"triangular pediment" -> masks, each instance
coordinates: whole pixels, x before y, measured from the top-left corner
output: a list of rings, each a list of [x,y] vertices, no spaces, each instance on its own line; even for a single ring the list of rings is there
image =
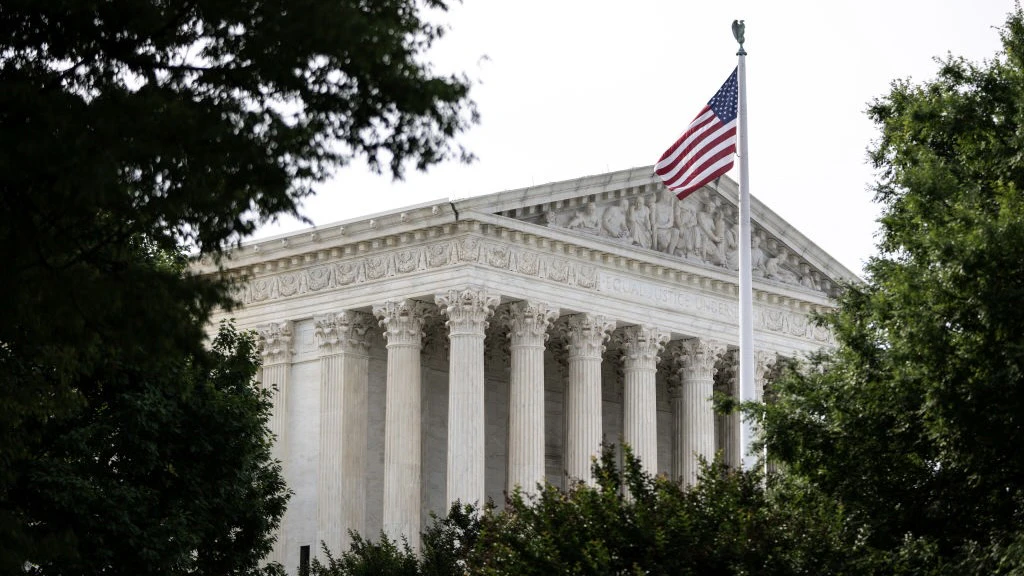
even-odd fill
[[[676,258],[690,264],[730,270],[738,270],[738,185],[727,176],[679,201],[653,174],[651,166],[499,193],[461,201],[456,204],[460,211],[482,212],[531,223],[586,238],[628,246],[642,253],[647,250]],[[752,238],[752,263],[755,282],[775,283],[832,295],[840,282],[855,281],[856,276],[756,199],[751,198]]]

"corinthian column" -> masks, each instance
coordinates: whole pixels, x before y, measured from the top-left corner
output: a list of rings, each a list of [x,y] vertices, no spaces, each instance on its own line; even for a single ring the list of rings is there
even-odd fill
[[[422,467],[421,456],[421,374],[420,355],[424,322],[430,309],[426,303],[411,300],[374,305],[373,310],[383,328],[388,350],[386,391],[383,531],[392,539],[406,538],[413,549],[418,549],[420,540],[421,486]]]
[[[755,353],[754,385],[755,391],[755,400],[761,402],[765,402],[765,387],[769,376],[774,369],[778,358],[776,353],[758,349]],[[767,447],[763,454],[768,472],[775,472],[775,466],[773,462],[768,460]],[[753,433],[751,437],[755,439],[760,436],[760,427],[757,421],[750,427]]]
[[[350,311],[315,317],[314,337],[320,352],[320,454],[318,470],[318,543],[323,542],[332,553],[338,554],[350,545],[348,530],[365,533],[365,510],[367,447],[368,333],[374,322],[369,314]],[[317,545],[317,555],[322,549]]]
[[[447,449],[447,501],[449,505],[456,501],[483,504],[485,500],[485,456],[484,341],[487,320],[501,299],[476,286],[459,290],[450,290],[445,294],[436,295],[435,301],[441,313],[448,318],[450,348],[449,353],[449,395]]]
[[[615,336],[622,350],[624,374],[623,395],[623,439],[632,449],[645,471],[653,475],[657,474],[657,416],[656,393],[656,366],[659,359],[658,356],[671,334],[648,326],[628,326]]]
[[[602,437],[602,425],[601,364],[604,344],[615,325],[614,321],[600,315],[586,313],[567,316],[564,322],[559,325],[568,352],[569,376],[565,392],[566,430],[565,467],[568,476],[591,484],[591,458],[599,454]]]
[[[510,494],[517,485],[526,493],[535,493],[537,484],[545,479],[544,429],[544,352],[548,329],[558,314],[558,309],[540,302],[517,302],[510,305],[503,319],[509,330],[511,361],[509,396],[509,436],[507,489]]]
[[[291,320],[261,325],[256,329],[260,352],[262,358],[261,381],[263,387],[272,390],[272,411],[269,428],[274,437],[272,452],[273,458],[281,462],[284,479],[289,482],[287,458],[287,402],[292,354],[292,337],[293,333]],[[281,533],[281,528],[278,529],[273,547],[267,561],[285,564],[285,543]]]
[[[740,446],[740,436],[741,414],[737,409],[727,414],[715,414],[718,449],[722,451],[723,462],[728,466],[738,470],[742,461],[742,450]],[[730,397],[735,401],[739,401],[738,378],[738,355],[736,350],[732,350],[725,355],[722,364],[722,370],[716,376],[716,390]]]
[[[683,340],[673,351],[679,366],[678,377],[673,395],[673,476],[682,478],[684,483],[691,485],[696,481],[699,470],[699,457],[710,461],[714,458],[715,446],[715,427],[712,399],[716,361],[726,351],[723,344],[697,338]]]
[[[755,352],[755,368],[754,372],[755,400],[764,402],[764,392],[768,377],[775,367],[778,357],[777,353],[764,350],[759,350]]]

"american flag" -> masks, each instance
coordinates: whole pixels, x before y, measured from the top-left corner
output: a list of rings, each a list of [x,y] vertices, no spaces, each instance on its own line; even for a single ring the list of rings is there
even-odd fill
[[[738,85],[736,69],[700,112],[683,133],[661,157],[655,167],[655,172],[680,200],[729,171],[733,165],[733,158],[736,150]]]

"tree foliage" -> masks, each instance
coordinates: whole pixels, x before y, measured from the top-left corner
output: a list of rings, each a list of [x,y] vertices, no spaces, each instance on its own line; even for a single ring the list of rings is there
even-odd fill
[[[874,192],[883,209],[878,255],[867,263],[867,282],[849,287],[828,321],[840,344],[835,354],[814,359],[812,371],[792,371],[776,388],[776,403],[767,410],[767,440],[772,452],[789,470],[836,500],[843,507],[870,569],[879,573],[1020,573],[1024,568],[1020,547],[1024,517],[1024,379],[1024,309],[1019,305],[1024,293],[1024,19],[1018,6],[1002,30],[1003,50],[995,59],[978,64],[952,57],[942,60],[936,78],[920,84],[900,80],[868,110],[882,132],[870,151],[879,176]]]
[[[271,408],[270,391],[257,389],[254,378],[258,362],[253,337],[223,325],[209,352],[181,358],[163,356],[145,364],[120,365],[116,357],[91,373],[96,385],[79,387],[76,407],[43,424],[27,422],[43,451],[26,458],[5,491],[3,560],[5,571],[16,574],[25,562],[31,574],[255,574],[258,560],[270,549],[272,531],[283,513],[287,496],[279,465],[271,460],[268,421]]]
[[[422,575],[491,574],[655,574],[674,575],[759,574],[778,575],[817,574],[830,571],[841,560],[838,512],[827,499],[815,497],[812,491],[783,488],[774,478],[768,490],[760,473],[729,471],[720,463],[704,467],[699,484],[693,488],[646,474],[627,448],[624,469],[617,468],[615,450],[608,448],[594,466],[595,485],[575,484],[565,492],[547,484],[531,497],[518,490],[508,497],[504,509],[489,507],[482,511],[455,504],[446,518],[437,518],[425,534],[422,559],[383,537],[376,544],[357,538],[352,548],[325,566],[314,565],[314,576],[351,576],[368,573]]]
[[[397,543],[381,532],[377,541],[370,541],[357,534],[352,534],[353,541],[348,551],[334,551],[324,548],[326,561],[313,560],[310,573],[314,576],[441,576],[465,574],[468,567],[467,560],[478,544],[481,525],[479,511],[475,506],[456,503],[452,504],[447,515],[442,517],[431,514],[431,522],[422,536],[422,546],[419,553],[413,551],[405,540]]]
[[[335,169],[359,156],[400,178],[406,165],[422,169],[446,158],[468,158],[452,139],[476,120],[465,79],[433,73],[424,53],[445,31],[426,17],[447,8],[443,0],[376,0],[365,2],[230,0],[11,1],[0,6],[0,256],[5,276],[0,289],[0,571],[13,574],[29,561],[44,573],[243,573],[262,553],[266,535],[279,516],[283,488],[261,452],[266,432],[259,422],[265,415],[246,383],[242,364],[254,361],[244,337],[230,336],[219,352],[206,350],[206,324],[213,307],[232,307],[227,285],[189,274],[181,248],[216,258],[230,243],[252,232],[258,223],[297,210],[298,202]]]

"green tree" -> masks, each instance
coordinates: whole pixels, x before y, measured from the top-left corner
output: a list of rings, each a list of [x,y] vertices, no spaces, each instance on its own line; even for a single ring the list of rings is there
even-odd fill
[[[573,484],[566,492],[547,484],[531,497],[518,490],[509,496],[502,510],[489,506],[482,511],[456,503],[445,518],[435,518],[423,536],[423,549],[420,557],[383,536],[375,543],[356,537],[351,548],[324,565],[314,562],[313,576],[354,576],[368,574],[451,576],[467,574],[513,575],[587,574],[728,575],[811,575],[840,572],[846,564],[839,513],[832,501],[811,489],[790,484],[784,477],[766,479],[757,472],[728,471],[720,462],[704,467],[698,484],[690,489],[663,477],[651,478],[627,448],[625,466],[619,470],[614,449],[608,446],[593,467],[595,485]]]
[[[379,0],[340,3],[324,0],[108,0],[12,0],[0,6],[0,260],[5,274],[0,289],[0,572],[15,573],[28,561],[45,574],[235,573],[247,571],[262,553],[266,535],[277,520],[282,490],[256,452],[265,439],[259,412],[241,392],[205,407],[194,405],[241,352],[211,353],[204,347],[206,324],[213,307],[232,307],[227,286],[216,279],[191,276],[175,256],[182,248],[214,258],[262,221],[297,211],[298,202],[335,169],[359,156],[399,177],[408,164],[422,169],[446,158],[468,158],[451,140],[476,120],[465,79],[434,74],[423,56],[444,29],[427,21],[425,11],[444,11],[445,1]],[[228,432],[251,435],[229,455]],[[226,417],[234,409],[247,419],[233,424]],[[262,487],[245,484],[266,471]]]
[[[479,510],[471,505],[462,505],[456,501],[451,507],[447,516],[441,517],[432,514],[430,524],[422,535],[422,546],[419,553],[413,552],[404,539],[400,542],[393,541],[382,532],[377,541],[368,541],[358,534],[353,534],[353,541],[349,549],[344,551],[332,551],[325,549],[326,562],[322,563],[314,559],[311,568],[312,576],[456,576],[466,573],[468,558],[477,545],[481,525]]]
[[[1024,17],[1018,5],[1001,30],[1003,49],[994,59],[978,64],[952,57],[942,60],[936,78],[920,84],[896,81],[889,94],[870,105],[869,114],[882,131],[870,154],[879,176],[874,192],[883,209],[878,256],[868,261],[866,283],[849,286],[827,321],[840,345],[834,354],[813,359],[811,370],[790,370],[775,388],[775,403],[766,410],[767,445],[788,471],[834,499],[846,513],[851,546],[863,553],[864,573],[1019,573],[1024,569],[1021,527],[1024,517],[1024,343],[1024,129]]]
[[[651,478],[626,448],[624,469],[617,468],[615,452],[608,448],[594,467],[595,486],[575,484],[565,493],[548,484],[533,498],[516,491],[509,499],[503,511],[483,516],[478,543],[466,563],[477,574],[622,574],[707,575],[725,574],[818,574],[829,569],[830,563],[842,557],[838,552],[837,514],[826,499],[813,499],[808,491],[800,501],[787,496],[792,490],[778,490],[773,479],[766,489],[765,480],[758,472],[729,471],[720,462],[703,467],[698,484],[689,488],[663,477]]]

